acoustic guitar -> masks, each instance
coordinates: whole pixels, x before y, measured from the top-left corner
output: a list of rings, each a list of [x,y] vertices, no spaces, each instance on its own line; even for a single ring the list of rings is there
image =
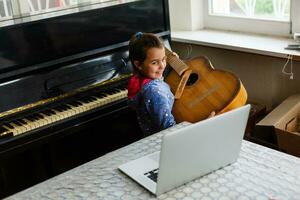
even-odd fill
[[[175,93],[178,89],[178,83],[183,82],[183,89],[179,98],[176,97],[172,112],[175,118],[177,123],[184,121],[192,122],[196,122],[207,118],[213,110],[216,114],[220,114],[244,105],[247,100],[247,93],[240,79],[234,74],[228,71],[214,69],[210,61],[205,57],[197,57],[184,62],[170,52],[166,47],[167,62],[173,69],[165,79],[165,80],[170,86],[172,92]],[[188,77],[183,77],[186,71]],[[177,73],[181,70],[181,74]]]

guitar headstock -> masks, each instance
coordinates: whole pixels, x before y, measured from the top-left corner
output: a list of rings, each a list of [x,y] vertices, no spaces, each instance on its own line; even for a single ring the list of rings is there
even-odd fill
[[[173,68],[180,77],[185,71],[189,69],[188,65],[185,64],[177,55],[177,54],[172,51],[166,47],[165,46],[165,50],[167,58],[167,62],[172,68],[172,70]]]

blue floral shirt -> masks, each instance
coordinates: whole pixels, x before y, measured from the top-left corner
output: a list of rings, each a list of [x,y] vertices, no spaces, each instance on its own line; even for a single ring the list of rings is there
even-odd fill
[[[149,135],[165,129],[170,127],[176,124],[174,117],[171,112],[174,102],[174,96],[171,91],[169,85],[162,80],[158,79],[154,79],[142,86],[139,92],[132,98],[128,100],[129,106],[135,109],[137,114],[137,118],[140,126],[142,130],[145,135]]]

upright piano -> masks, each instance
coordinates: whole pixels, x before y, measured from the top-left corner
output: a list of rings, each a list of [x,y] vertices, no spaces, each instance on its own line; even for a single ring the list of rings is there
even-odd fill
[[[168,0],[132,0],[130,1],[120,1],[116,4],[44,19],[0,27],[0,198],[10,195],[91,160],[113,150],[140,139],[142,135],[136,121],[135,113],[127,107],[127,83],[132,71],[132,67],[129,61],[127,47],[128,41],[132,34],[139,31],[156,33],[168,44],[170,40],[170,33]]]

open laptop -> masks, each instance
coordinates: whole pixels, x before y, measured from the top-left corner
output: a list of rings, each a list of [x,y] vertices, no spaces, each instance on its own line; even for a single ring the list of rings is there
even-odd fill
[[[155,195],[159,195],[181,185],[218,169],[235,162],[238,157],[250,109],[250,104],[238,108],[205,120],[201,121],[167,133],[163,136],[160,151],[120,165],[119,169]]]

